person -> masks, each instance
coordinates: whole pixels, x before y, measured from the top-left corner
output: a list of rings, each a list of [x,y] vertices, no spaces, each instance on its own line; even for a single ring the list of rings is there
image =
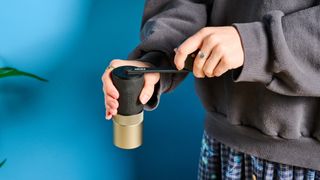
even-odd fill
[[[147,0],[145,5],[141,29],[141,42],[130,54],[127,60],[112,60],[109,67],[116,67],[124,65],[130,65],[146,67],[153,66],[169,66],[183,69],[186,56],[198,49],[200,50],[194,61],[193,72],[195,79],[197,93],[206,111],[205,128],[200,155],[198,174],[198,179],[320,179],[320,39],[320,0],[285,0],[281,1],[271,0],[254,1],[250,0],[161,0]],[[158,105],[161,94],[173,90],[186,77],[187,73],[167,74],[154,74],[145,74],[145,84],[139,98],[147,110],[154,110]],[[106,109],[106,118],[109,119],[117,113],[119,95],[110,78],[110,68],[108,68],[102,77],[104,86]]]

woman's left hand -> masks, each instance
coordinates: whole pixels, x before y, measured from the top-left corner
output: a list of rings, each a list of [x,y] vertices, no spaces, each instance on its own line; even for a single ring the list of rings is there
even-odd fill
[[[234,69],[239,67],[243,65],[244,61],[244,54],[242,45],[241,40],[239,34],[236,29],[232,26],[226,26],[224,27],[206,27],[202,29],[192,36],[183,42],[175,51],[176,53],[174,61],[176,66],[179,70],[183,69],[185,60],[188,55],[192,53],[198,49],[200,50],[194,61],[193,72],[195,76],[199,78],[208,77],[220,76],[230,69]]]

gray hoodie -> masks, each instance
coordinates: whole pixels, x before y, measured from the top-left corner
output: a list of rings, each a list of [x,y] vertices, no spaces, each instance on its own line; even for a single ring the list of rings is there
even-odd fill
[[[157,66],[174,66],[173,60],[174,54],[173,49],[178,46],[187,38],[205,26],[234,26],[239,32],[244,49],[245,59],[243,66],[229,71],[220,77],[195,79],[197,93],[201,100],[206,111],[205,129],[213,137],[219,141],[239,151],[271,161],[318,170],[320,170],[320,0],[214,0],[210,1],[190,0],[150,0],[146,2],[141,29],[141,43],[130,54],[128,59],[138,59],[149,62]],[[160,82],[156,86],[155,94],[144,109],[151,110],[157,107],[161,94],[173,90],[188,74],[161,74]]]

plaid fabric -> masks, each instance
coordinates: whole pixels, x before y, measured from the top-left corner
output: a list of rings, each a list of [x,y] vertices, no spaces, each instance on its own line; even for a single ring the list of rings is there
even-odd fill
[[[230,180],[238,180],[242,179],[249,180],[271,180],[275,179],[286,180],[320,180],[320,171],[318,171],[277,163],[272,162],[255,157],[244,153],[238,152],[231,148],[219,142],[212,138],[210,138],[206,132],[204,132],[199,163],[198,176],[199,180],[215,179]]]

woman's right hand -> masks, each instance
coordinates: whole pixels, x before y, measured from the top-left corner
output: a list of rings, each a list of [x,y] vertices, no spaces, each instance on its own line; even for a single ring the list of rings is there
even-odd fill
[[[103,87],[104,96],[105,100],[106,114],[106,119],[110,120],[113,116],[117,114],[117,109],[119,105],[117,100],[119,97],[119,93],[118,91],[112,82],[111,77],[111,73],[112,69],[107,69],[103,75],[102,77]],[[140,94],[139,99],[140,100],[142,104],[146,104],[149,100],[153,94],[155,84],[159,81],[160,77],[160,73],[145,73],[144,76],[144,86]],[[115,68],[121,66],[128,66],[147,67],[151,67],[152,65],[146,62],[142,62],[137,60],[123,60],[115,59],[110,62],[110,66],[114,67]]]

